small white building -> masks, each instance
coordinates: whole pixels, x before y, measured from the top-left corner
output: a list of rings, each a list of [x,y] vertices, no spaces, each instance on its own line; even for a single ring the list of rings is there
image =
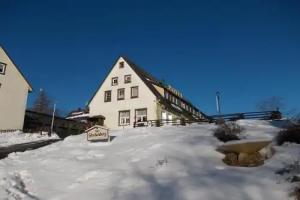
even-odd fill
[[[142,69],[127,58],[122,56],[115,62],[112,68],[88,104],[90,116],[102,115],[106,118],[104,124],[111,129],[116,129],[141,125],[146,125],[149,120],[177,120],[182,119],[197,120],[205,118],[207,117],[196,108],[193,104],[186,100],[180,92],[173,88],[166,85]]]
[[[22,130],[23,128],[26,106],[27,102],[28,92],[32,92],[32,88],[19,69],[13,61],[8,55],[0,45],[0,132],[6,131],[17,130]]]

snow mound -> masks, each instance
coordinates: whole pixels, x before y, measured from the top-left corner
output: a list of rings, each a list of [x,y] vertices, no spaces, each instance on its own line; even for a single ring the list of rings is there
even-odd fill
[[[273,139],[281,129],[280,127],[273,126],[271,122],[272,121],[258,120],[238,120],[236,123],[242,127],[246,130],[242,133],[245,138],[250,139]]]
[[[83,199],[96,200],[100,199],[107,200],[119,199],[124,200],[163,200],[167,199],[190,200],[204,199],[209,200],[219,200],[228,199],[235,200],[248,199],[263,200],[267,199],[278,200],[287,199],[287,193],[284,187],[276,182],[275,170],[282,166],[282,162],[290,158],[289,152],[282,148],[278,148],[278,153],[263,166],[255,168],[238,168],[225,165],[222,161],[223,155],[215,150],[220,143],[213,135],[214,125],[194,125],[182,127],[137,128],[110,132],[114,139],[109,143],[102,142],[96,143],[87,142],[85,134],[67,137],[64,141],[58,142],[40,149],[21,153],[10,154],[9,157],[0,161],[0,196],[5,199],[10,199],[12,194],[18,193],[18,199],[28,199],[32,198],[41,199],[78,200]],[[275,130],[266,125],[265,127],[252,127],[252,131],[257,131],[264,135],[266,131]],[[295,153],[300,153],[295,148]]]

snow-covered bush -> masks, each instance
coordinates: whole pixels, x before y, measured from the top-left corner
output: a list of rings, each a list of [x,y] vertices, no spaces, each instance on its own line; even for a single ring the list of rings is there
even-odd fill
[[[292,184],[292,186],[289,193],[290,197],[292,197],[296,200],[300,200],[300,164],[299,160],[296,160],[290,164],[286,164],[286,166],[275,173],[283,177],[284,181],[286,181]]]
[[[222,124],[218,126],[219,127],[214,130],[214,136],[220,140],[220,141],[225,142],[231,141],[234,140],[240,140],[240,135],[244,130],[245,129],[236,123],[234,122],[228,122],[226,123]]]
[[[285,143],[286,142],[295,143],[300,144],[300,126],[292,126],[284,130],[280,131],[276,137],[276,141],[278,145],[281,145]]]

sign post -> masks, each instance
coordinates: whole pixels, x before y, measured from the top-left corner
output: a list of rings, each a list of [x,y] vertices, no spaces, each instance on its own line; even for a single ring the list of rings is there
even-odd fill
[[[109,142],[110,142],[109,129],[105,127],[97,125],[94,126],[86,130],[85,133],[87,133],[87,140],[93,142],[105,140]]]

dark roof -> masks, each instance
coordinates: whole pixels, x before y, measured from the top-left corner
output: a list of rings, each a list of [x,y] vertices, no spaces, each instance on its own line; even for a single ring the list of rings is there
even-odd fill
[[[11,61],[16,68],[17,70],[21,75],[25,81],[28,85],[29,87],[28,91],[31,92],[32,92],[33,89],[31,85],[22,72],[11,57],[9,55],[5,49],[4,50],[3,46],[0,45],[0,47]]]
[[[166,90],[179,98],[192,107],[196,110],[200,112],[203,116],[207,116],[203,113],[188,100],[183,97],[181,97],[174,93],[165,85],[160,81],[157,79],[152,75],[144,70],[132,61],[126,57],[124,56],[121,57],[131,66],[131,67],[139,76],[153,93],[155,94],[158,99],[160,99],[160,102],[164,104],[166,107],[175,112],[179,112],[177,110],[170,105],[171,104],[167,102],[164,97],[162,97],[160,93],[154,88],[153,84],[154,84],[165,89]],[[190,113],[186,112],[187,115],[190,115],[188,114]]]
[[[157,91],[151,83],[151,81],[152,81],[156,83],[160,82],[156,79],[156,78],[145,71],[141,68],[126,57],[124,56],[122,56],[122,57],[136,73],[148,87],[155,95],[156,97],[160,99],[162,98],[161,94]]]

